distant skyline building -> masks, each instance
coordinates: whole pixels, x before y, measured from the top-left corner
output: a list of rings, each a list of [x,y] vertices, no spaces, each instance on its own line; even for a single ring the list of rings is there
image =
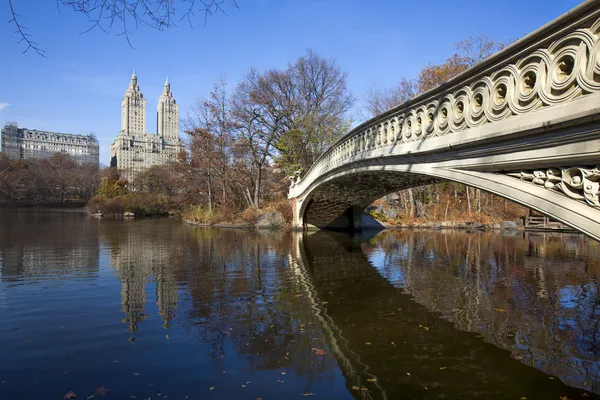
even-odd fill
[[[153,165],[160,165],[176,161],[177,154],[185,148],[184,143],[179,137],[179,114],[178,105],[172,94],[171,87],[167,77],[162,93],[159,98],[157,108],[157,134],[146,133],[146,101],[140,89],[135,69],[121,104],[121,130],[110,147],[110,166],[122,170],[125,178],[132,181],[136,174]]]
[[[44,131],[40,131],[35,129],[21,128],[15,123],[8,123],[1,129],[1,152],[8,156],[9,158],[17,160],[34,160],[46,158],[51,156],[55,153],[66,153],[81,164],[93,164],[99,167],[99,144],[94,134],[82,135]]]

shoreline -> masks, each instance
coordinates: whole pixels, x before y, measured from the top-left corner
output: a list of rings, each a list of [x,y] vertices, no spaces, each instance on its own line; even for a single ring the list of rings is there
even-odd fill
[[[503,221],[499,223],[490,224],[486,224],[474,222],[433,222],[421,223],[399,224],[394,225],[377,221],[380,226],[366,226],[362,230],[398,230],[421,229],[450,230],[450,229],[459,230],[482,231],[499,230],[524,231],[525,229],[521,220],[516,221]],[[196,227],[215,228],[259,230],[266,229],[278,229],[289,231],[302,231],[302,228],[287,226],[265,225],[259,225],[244,223],[227,223],[207,224],[199,223],[183,218],[182,222],[187,225]],[[320,229],[318,227],[310,226],[305,229],[311,231]]]

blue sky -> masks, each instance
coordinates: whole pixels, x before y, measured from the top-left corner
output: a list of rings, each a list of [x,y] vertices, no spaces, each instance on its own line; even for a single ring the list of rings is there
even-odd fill
[[[443,62],[453,51],[453,43],[481,33],[502,42],[522,37],[579,4],[578,0],[464,0],[458,1],[436,0],[236,0],[240,9],[228,8],[228,15],[214,15],[204,27],[202,18],[198,18],[193,28],[182,22],[177,26],[162,33],[145,27],[133,31],[131,49],[117,27],[105,33],[97,29],[85,34],[79,34],[91,26],[85,17],[66,8],[58,9],[55,1],[43,0],[13,0],[13,6],[21,16],[21,22],[46,52],[48,58],[43,58],[31,51],[23,55],[24,46],[18,44],[13,25],[5,22],[10,19],[7,0],[0,0],[0,51],[3,55],[0,70],[3,82],[0,92],[0,125],[13,120],[23,127],[72,133],[96,133],[101,145],[101,163],[108,164],[110,144],[120,129],[120,102],[134,67],[142,91],[147,100],[147,128],[154,133],[156,124],[156,104],[167,74],[180,108],[180,118],[184,116],[197,99],[208,96],[214,81],[224,75],[232,87],[252,66],[260,69],[283,68],[311,48],[324,56],[335,59],[348,76],[349,87],[360,102],[365,91],[374,85],[391,86],[403,76],[411,78],[426,64]]]

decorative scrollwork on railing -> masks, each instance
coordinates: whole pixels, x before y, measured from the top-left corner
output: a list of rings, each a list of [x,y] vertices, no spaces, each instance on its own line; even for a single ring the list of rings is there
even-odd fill
[[[539,33],[539,37],[530,37],[512,44],[496,57],[492,57],[448,83],[448,89],[435,89],[371,120],[350,132],[318,159],[296,186],[301,188],[327,171],[362,156],[368,152],[455,133],[571,101],[576,98],[600,92],[600,20],[598,8],[590,4],[578,10],[579,23],[570,20],[566,30],[564,20],[558,19],[553,27]]]
[[[520,172],[509,172],[508,175],[539,185],[551,190],[559,191],[573,199],[581,200],[594,207],[600,207],[599,195],[600,193],[600,165],[593,167],[580,167],[554,168],[522,171]]]

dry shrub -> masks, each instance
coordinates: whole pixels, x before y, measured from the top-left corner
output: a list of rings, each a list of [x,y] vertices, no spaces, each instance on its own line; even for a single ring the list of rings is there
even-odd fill
[[[124,210],[133,212],[136,215],[163,215],[168,213],[171,208],[167,196],[159,194],[139,192],[132,192],[120,197],[124,205]]]
[[[240,215],[240,219],[245,222],[251,224],[256,224],[256,223],[260,217],[264,212],[264,211],[259,209],[255,207],[250,206],[245,209]]]
[[[124,205],[122,199],[109,199],[101,206],[100,211],[104,216],[113,217],[118,217],[123,215],[124,209]]]
[[[184,214],[185,219],[196,223],[203,224],[212,225],[221,222],[222,220],[220,213],[214,210],[209,210],[201,206],[197,206],[188,210]]]
[[[286,223],[291,224],[293,219],[293,212],[291,202],[286,200],[282,200],[284,201],[279,201],[271,203],[265,208],[269,211],[279,212],[283,217]]]
[[[106,201],[103,197],[99,196],[93,196],[88,202],[86,206],[86,211],[91,214],[94,214],[100,212],[103,206],[106,202]]]

